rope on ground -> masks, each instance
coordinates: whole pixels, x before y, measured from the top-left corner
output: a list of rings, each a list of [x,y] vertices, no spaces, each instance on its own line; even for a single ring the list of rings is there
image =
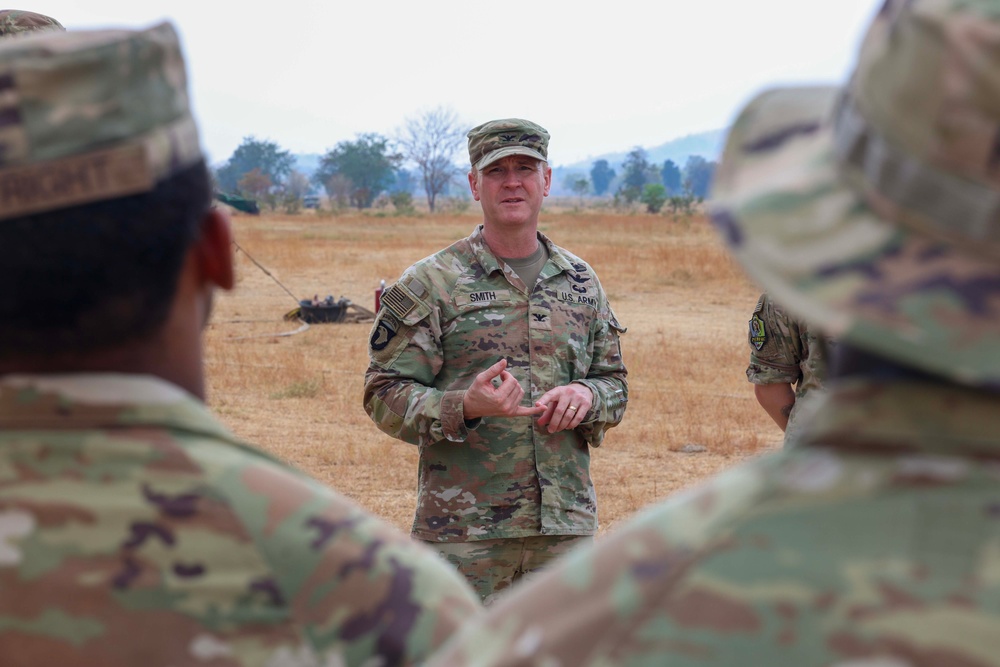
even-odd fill
[[[234,240],[233,243],[237,250],[242,252],[259,268],[295,300],[298,305],[300,300],[262,265],[254,258]]]
[[[309,329],[309,324],[299,319],[301,326],[297,329],[293,331],[251,335],[228,337],[224,339],[230,341],[263,338],[288,337],[304,332]]]

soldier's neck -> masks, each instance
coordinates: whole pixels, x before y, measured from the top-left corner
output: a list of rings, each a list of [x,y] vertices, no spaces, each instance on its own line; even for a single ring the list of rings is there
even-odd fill
[[[538,250],[539,242],[536,229],[534,225],[515,230],[496,230],[488,225],[484,227],[483,237],[492,252],[498,257],[511,258],[523,258],[531,256]]]

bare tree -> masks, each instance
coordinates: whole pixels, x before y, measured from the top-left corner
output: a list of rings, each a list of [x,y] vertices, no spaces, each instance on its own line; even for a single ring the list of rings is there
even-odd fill
[[[395,139],[400,150],[405,157],[416,164],[420,172],[430,211],[434,212],[436,199],[454,179],[458,172],[453,160],[456,153],[460,151],[465,137],[454,111],[443,107],[438,107],[432,110],[421,113],[418,117],[408,118]]]

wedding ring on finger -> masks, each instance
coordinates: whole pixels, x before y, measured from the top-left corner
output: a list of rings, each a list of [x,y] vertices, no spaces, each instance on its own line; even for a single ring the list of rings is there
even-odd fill
[[[574,406],[572,405],[568,407],[568,410],[576,411],[578,410],[578,406]]]

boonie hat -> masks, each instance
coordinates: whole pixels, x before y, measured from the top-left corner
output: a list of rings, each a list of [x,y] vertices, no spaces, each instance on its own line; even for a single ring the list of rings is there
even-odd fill
[[[474,169],[478,171],[501,158],[513,155],[525,155],[547,162],[547,148],[550,135],[544,128],[530,121],[512,118],[490,121],[474,128],[467,133],[470,162]]]
[[[165,23],[143,30],[45,32],[32,37],[0,40],[0,116],[8,120],[0,125],[0,220],[151,191],[158,182],[202,160],[197,129],[189,109],[186,73],[177,35],[171,24]]]
[[[48,16],[28,11],[8,9],[0,11],[0,37],[49,30],[65,31],[65,29],[58,21]]]
[[[968,384],[1000,384],[1000,10],[1000,0],[966,3],[936,0],[889,0],[882,6],[866,34],[852,78],[847,86],[779,89],[762,93],[740,113],[730,132],[712,190],[711,215],[739,261],[776,301],[833,337],[906,365]]]

